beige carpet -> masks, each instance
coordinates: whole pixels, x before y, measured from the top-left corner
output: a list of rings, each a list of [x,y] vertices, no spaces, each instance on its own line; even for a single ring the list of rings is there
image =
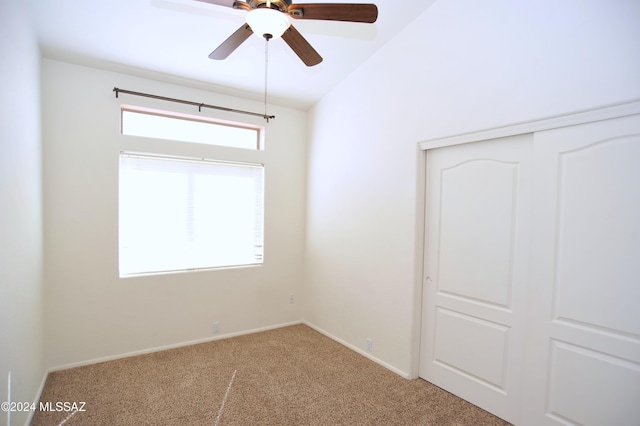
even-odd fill
[[[86,402],[82,411],[56,411],[36,412],[32,425],[370,425],[508,425],[504,421],[420,379],[406,380],[303,324],[269,331],[51,373],[47,379],[40,402],[63,403]]]

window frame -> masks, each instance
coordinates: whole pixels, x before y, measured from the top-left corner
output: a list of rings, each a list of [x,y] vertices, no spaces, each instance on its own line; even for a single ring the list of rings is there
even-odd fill
[[[264,144],[265,140],[264,133],[265,128],[262,126],[225,120],[214,118],[158,109],[122,104],[120,107],[120,122],[119,131],[122,136],[133,137],[141,137],[153,139],[159,139],[172,141],[180,143],[192,143],[211,146],[240,149],[250,151],[264,151]],[[187,121],[209,124],[215,126],[227,127],[251,130],[256,131],[256,148],[251,148],[237,147],[221,144],[216,144],[175,139],[157,138],[153,136],[148,136],[132,135],[124,133],[124,116],[125,112],[129,112],[173,119]]]
[[[116,174],[118,181],[116,194],[118,206],[118,216],[120,211],[120,176],[119,155],[122,153],[180,160],[205,161],[216,163],[261,166],[262,170],[261,216],[259,219],[261,223],[261,257],[254,262],[249,263],[204,267],[170,269],[155,271],[129,273],[121,274],[120,269],[120,217],[117,218],[117,254],[117,273],[120,279],[124,279],[157,275],[176,274],[192,272],[213,271],[244,268],[264,267],[266,256],[267,201],[267,159],[265,152],[265,125],[256,123],[231,121],[212,117],[201,116],[168,110],[128,104],[119,104],[119,129],[118,133],[120,138]],[[122,132],[122,121],[123,111],[160,116],[188,121],[202,122],[210,124],[238,128],[249,129],[256,132],[257,138],[255,149],[232,146],[172,139],[164,139],[153,136],[128,135]],[[254,246],[258,250],[258,245]]]

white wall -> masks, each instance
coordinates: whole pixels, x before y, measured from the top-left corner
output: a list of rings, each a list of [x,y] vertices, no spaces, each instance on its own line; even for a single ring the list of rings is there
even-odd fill
[[[42,75],[45,236],[46,334],[46,359],[48,367],[57,367],[213,337],[212,322],[221,321],[221,336],[302,320],[302,300],[301,293],[305,211],[306,113],[273,106],[268,111],[277,117],[266,125],[266,151],[242,153],[244,161],[263,161],[266,167],[265,236],[265,266],[122,279],[118,278],[118,155],[121,150],[165,153],[227,160],[231,149],[123,136],[119,134],[120,107],[123,103],[196,114],[198,108],[122,94],[116,100],[113,87],[241,109],[263,112],[263,105],[196,89],[44,59]],[[203,115],[264,125],[264,119],[203,109]],[[296,304],[288,304],[289,293],[297,294]]]
[[[45,372],[42,351],[42,236],[40,110],[39,79],[39,52],[37,43],[17,3],[0,0],[0,62],[0,75],[2,87],[0,99],[0,402],[8,400],[7,378],[11,371],[11,401],[34,401]],[[11,424],[24,424],[28,413],[11,413]],[[7,413],[1,411],[0,424],[8,423]]]
[[[307,303],[304,320],[364,352],[367,338],[373,338],[373,356],[409,376],[415,374],[415,305],[421,260],[416,258],[416,242],[423,238],[416,233],[419,152],[416,146],[420,141],[640,99],[640,2],[629,0],[544,0],[535,2],[448,0],[438,1],[365,64],[327,95],[310,113],[310,143],[308,154],[307,250],[305,284]]]

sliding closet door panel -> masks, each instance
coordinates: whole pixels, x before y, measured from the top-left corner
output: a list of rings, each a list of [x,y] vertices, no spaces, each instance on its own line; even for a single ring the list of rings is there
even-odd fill
[[[531,183],[531,134],[431,150],[427,152],[427,190],[425,256],[425,276],[420,373],[421,377],[511,422],[517,421],[519,408],[529,246],[529,224]]]
[[[536,290],[531,299],[525,387],[530,403],[523,418],[530,424],[640,424],[640,311],[638,305],[640,295],[640,117],[633,116],[536,133],[534,144],[535,159],[534,220],[532,247],[532,285]]]

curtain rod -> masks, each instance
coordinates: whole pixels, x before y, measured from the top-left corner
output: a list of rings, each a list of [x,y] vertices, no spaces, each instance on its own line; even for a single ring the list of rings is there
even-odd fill
[[[207,108],[243,114],[261,117],[265,119],[268,123],[270,119],[275,119],[275,116],[240,110],[201,103],[160,96],[121,89],[114,87],[113,91],[117,99],[120,93],[121,93],[150,98],[167,101],[197,106],[200,112],[202,108]]]

